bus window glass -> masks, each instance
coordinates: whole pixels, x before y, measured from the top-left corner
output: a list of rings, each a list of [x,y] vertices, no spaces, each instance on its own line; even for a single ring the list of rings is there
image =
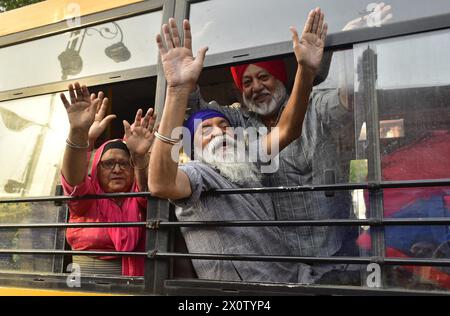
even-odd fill
[[[447,61],[450,53],[449,30],[445,30],[394,39],[388,39],[355,46],[355,56],[359,69],[355,86],[359,96],[356,103],[361,112],[369,112],[369,105],[378,107],[380,153],[374,153],[367,137],[369,130],[364,121],[357,125],[360,132],[358,146],[369,157],[379,154],[382,180],[387,181],[448,179],[450,175],[448,160],[450,153],[450,106],[448,99],[450,92],[450,67]],[[408,258],[450,258],[449,244],[450,234],[448,225],[385,226],[384,232],[386,257]],[[450,216],[450,187],[432,187],[424,188],[419,186],[415,188],[393,188],[383,190],[383,215],[387,218],[445,218]],[[414,288],[446,290],[450,289],[450,275],[447,268],[431,267],[391,267],[387,271],[387,284],[394,286],[402,286],[406,284]],[[361,246],[370,248],[370,239],[367,235],[360,238]]]
[[[23,99],[8,101],[0,103],[0,147],[4,153],[0,157],[0,165],[5,166],[0,173],[0,197],[17,197],[53,195],[58,178],[62,156],[65,146],[65,139],[68,133],[68,124],[67,115],[57,93]]]
[[[322,8],[326,15],[330,33],[365,27],[376,27],[389,23],[403,21],[450,12],[450,2],[446,0],[427,1],[419,0],[390,0],[382,2],[367,0],[354,0],[332,1],[325,0],[313,1],[303,1],[281,0],[276,1],[264,0],[212,0],[208,1],[195,2],[190,5],[189,18],[193,28],[194,51],[203,46],[208,46],[210,54],[276,43],[290,40],[289,26],[293,25],[301,29],[304,23],[308,12],[318,6]],[[385,4],[385,9],[376,11],[377,4]]]
[[[65,138],[68,132],[67,115],[57,94],[52,94],[0,103],[0,147],[3,153],[0,157],[0,163],[3,167],[0,173],[0,198],[54,195],[55,187],[59,180],[60,165],[65,144]],[[50,228],[32,229],[0,229],[0,249],[64,249],[64,231]],[[66,214],[65,209],[52,203],[1,203],[0,208],[0,223],[5,224],[40,223],[51,223],[64,222]],[[0,270],[47,272],[62,272],[62,256],[6,254],[0,256]]]
[[[143,67],[157,64],[158,52],[154,38],[161,28],[162,11],[156,11],[151,13],[61,34],[0,49],[0,67],[3,71],[0,75],[0,91],[5,91],[78,78]]]
[[[47,228],[33,228],[19,229],[15,228],[13,229],[4,229],[0,230],[0,249],[4,250],[19,249],[64,250],[65,229]],[[0,224],[50,223],[66,222],[66,209],[49,202],[42,203],[26,203],[0,204],[1,215],[0,220]],[[2,254],[0,257],[0,270],[18,271],[25,272],[52,272],[59,273],[63,272],[63,257],[59,255]]]

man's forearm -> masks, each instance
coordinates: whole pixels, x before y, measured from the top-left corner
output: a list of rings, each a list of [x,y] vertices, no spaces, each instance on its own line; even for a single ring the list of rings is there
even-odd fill
[[[304,70],[299,66],[296,73],[294,84],[291,94],[286,107],[282,113],[278,124],[280,137],[279,141],[280,151],[301,135],[303,122],[304,118],[306,114],[310,95],[313,85],[314,75]]]
[[[178,161],[174,161],[171,156],[173,146],[164,142],[157,138],[155,138],[150,159],[149,183],[152,191],[154,189],[172,187],[175,185],[178,168]],[[158,133],[166,137],[172,138],[172,132],[174,129],[183,125],[184,117],[186,110],[187,101],[189,96],[189,89],[180,88],[169,88],[167,89],[165,105],[161,121],[159,126]]]

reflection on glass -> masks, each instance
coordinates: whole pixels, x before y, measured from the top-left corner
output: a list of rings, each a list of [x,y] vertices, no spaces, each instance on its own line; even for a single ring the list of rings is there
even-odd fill
[[[150,13],[117,21],[49,37],[0,49],[0,91],[4,91],[65,80],[119,71],[157,64],[158,51],[154,39],[160,28],[162,16],[161,10]]]
[[[450,2],[446,0],[425,1],[421,0],[391,0],[382,2],[369,0],[352,0],[330,1],[326,0],[304,1],[280,0],[276,1],[268,0],[211,0],[191,4],[189,18],[193,28],[194,52],[204,46],[208,46],[210,54],[276,43],[290,40],[289,26],[293,25],[299,27],[303,25],[308,12],[316,7],[321,7],[325,13],[330,33],[366,27],[379,27],[388,23],[403,21],[442,14],[450,12]]]
[[[91,27],[81,30],[74,31],[70,33],[70,37],[65,50],[58,57],[61,64],[62,72],[62,80],[66,80],[68,76],[77,76],[82,70],[83,62],[80,53],[86,35],[91,36],[97,34],[105,39],[114,40],[119,36],[119,41],[105,48],[105,55],[117,63],[124,62],[130,59],[131,55],[129,50],[123,42],[123,31],[117,22],[113,22],[106,25],[102,25],[97,28],[95,27]],[[114,29],[109,28],[110,24]]]
[[[59,174],[61,160],[64,149],[65,138],[68,133],[67,115],[57,95],[53,94],[0,103],[0,148],[4,154],[0,155],[0,165],[5,167],[0,170],[0,197],[10,197],[33,196],[53,195]]]
[[[377,106],[380,123],[380,152],[382,180],[390,181],[446,179],[450,178],[450,165],[447,160],[450,155],[450,104],[447,99],[450,94],[450,67],[447,61],[450,53],[449,30],[368,43],[355,46],[355,60],[363,61],[364,65],[359,68],[358,77],[356,105],[359,112],[368,113],[370,107]],[[450,237],[449,225],[411,225],[409,226],[390,226],[384,228],[386,256],[405,258],[450,258],[448,248]],[[384,189],[384,218],[441,218],[450,216],[450,187],[435,187],[429,188],[418,187],[414,188]],[[421,267],[397,267],[387,269],[388,273],[387,283],[392,286],[406,286],[410,288],[450,289],[450,274],[448,269]],[[359,152],[370,159],[374,153],[370,151],[369,137],[360,137],[358,141]],[[360,235],[359,242],[362,249],[371,250],[371,237],[369,233]],[[371,61],[365,57],[370,56],[374,57]],[[365,194],[366,205],[369,195]],[[370,133],[369,126],[366,133]]]
[[[54,195],[55,187],[59,180],[60,168],[63,153],[65,146],[65,138],[68,132],[67,114],[59,99],[58,95],[54,94],[0,103],[0,146],[2,153],[0,157],[0,163],[3,167],[0,172],[0,198],[13,197],[45,196]],[[63,249],[64,241],[64,233],[55,229],[1,229],[0,234],[0,249]],[[65,221],[65,211],[51,203],[25,203],[9,204],[1,203],[0,208],[0,223],[48,223]],[[62,257],[52,256],[26,255],[0,255],[0,269],[5,270],[35,271],[42,272],[62,272]]]
[[[0,249],[64,249],[64,231],[52,228],[38,229],[0,229]],[[12,223],[16,224],[23,223],[56,223],[65,221],[65,210],[50,203],[16,203],[14,204],[0,204],[0,223]],[[62,256],[37,255],[0,254],[0,270],[15,270],[31,272],[62,272]]]

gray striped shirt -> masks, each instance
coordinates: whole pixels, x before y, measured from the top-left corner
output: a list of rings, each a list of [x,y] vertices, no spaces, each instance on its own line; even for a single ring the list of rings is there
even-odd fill
[[[269,194],[253,194],[209,195],[201,193],[212,189],[225,188],[237,188],[239,187],[221,175],[218,170],[207,164],[197,161],[192,161],[179,167],[189,177],[192,193],[188,199],[172,201],[178,207],[176,211],[177,218],[181,221],[222,221],[245,220],[255,221],[275,219],[275,211]],[[287,256],[292,255],[288,247],[283,241],[283,231],[277,227],[262,226],[264,227],[220,227],[208,228],[186,227],[182,230],[189,253],[233,254],[252,255],[274,255]],[[313,279],[310,266],[299,263],[254,261],[250,262],[234,260],[192,260],[195,269],[200,279],[206,279],[236,281],[298,283],[313,283]]]
[[[340,170],[336,145],[332,138],[333,131],[337,130],[349,122],[351,115],[340,103],[338,90],[321,90],[317,89],[312,92],[308,109],[303,125],[302,135],[279,153],[279,170],[272,174],[264,174],[263,182],[264,186],[292,186],[316,184],[325,184],[325,174],[327,170],[334,175],[337,183],[347,182],[344,175]],[[324,192],[297,192],[275,193],[271,194],[273,201],[277,220],[349,219],[354,217],[351,205],[351,196],[349,192],[338,191],[331,197],[326,197]],[[300,256],[331,256],[340,250],[347,233],[347,228],[335,227],[283,227],[283,237],[285,244],[289,246],[291,253]],[[258,114],[239,109],[221,106],[214,101],[207,103],[201,98],[199,89],[190,96],[189,105],[193,111],[203,108],[209,108],[217,110],[225,114],[233,127],[260,127],[264,126]],[[279,116],[285,107],[280,108]]]

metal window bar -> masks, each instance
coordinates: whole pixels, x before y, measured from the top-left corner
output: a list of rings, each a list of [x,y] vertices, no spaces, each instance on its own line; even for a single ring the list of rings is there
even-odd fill
[[[322,220],[292,220],[280,221],[276,220],[260,221],[237,220],[231,221],[180,221],[176,222],[170,221],[152,220],[144,222],[95,222],[73,223],[36,223],[14,224],[0,224],[0,229],[61,228],[87,228],[110,227],[145,227],[150,230],[157,230],[161,228],[188,227],[249,227],[272,226],[284,227],[289,226],[367,226],[375,227],[378,226],[407,226],[450,225],[450,217],[429,217],[427,218],[385,218],[380,220],[376,219],[358,219],[350,220],[344,219]]]
[[[386,181],[342,184],[320,185],[289,186],[281,187],[242,188],[234,189],[218,189],[205,192],[202,194],[242,194],[249,193],[256,194],[261,193],[284,192],[303,192],[326,191],[348,190],[365,189],[370,191],[375,190],[394,188],[436,187],[445,186],[450,186],[450,179],[437,179],[435,180],[419,180],[397,181]],[[105,199],[113,198],[142,197],[153,198],[150,192],[131,192],[127,193],[111,193],[100,195],[70,196],[52,196],[36,197],[22,198],[0,199],[0,204],[5,203],[45,202],[62,202],[74,200]]]
[[[308,264],[317,263],[324,263],[367,264],[374,263],[388,265],[423,266],[436,266],[443,267],[450,266],[450,259],[433,259],[411,258],[387,258],[382,256],[362,257],[312,257],[290,256],[271,256],[261,255],[239,254],[221,254],[199,253],[158,252],[156,249],[148,252],[143,252],[85,251],[54,250],[50,249],[0,249],[0,254],[17,254],[30,255],[34,254],[47,255],[75,255],[98,256],[144,256],[151,259],[186,258],[186,259],[219,260],[254,261],[275,262],[299,262]]]
[[[425,266],[450,266],[450,260],[444,259],[410,259],[386,258],[382,255],[370,257],[309,257],[271,256],[230,254],[226,255],[218,254],[181,253],[157,251],[167,245],[168,232],[161,234],[158,229],[177,227],[195,227],[214,226],[218,227],[243,226],[343,226],[373,226],[377,227],[395,225],[437,225],[450,224],[450,218],[414,218],[408,219],[380,218],[361,220],[264,221],[220,221],[170,222],[168,216],[160,217],[167,205],[157,206],[161,203],[165,204],[169,202],[153,198],[149,192],[140,192],[138,193],[120,193],[74,197],[61,196],[53,197],[48,197],[1,199],[0,203],[43,202],[60,202],[85,199],[100,199],[116,197],[136,197],[140,196],[149,198],[149,210],[153,209],[152,214],[148,214],[146,222],[98,223],[59,223],[17,224],[0,224],[0,229],[15,228],[43,228],[54,227],[58,228],[77,227],[145,227],[149,230],[154,230],[154,235],[147,234],[147,250],[152,244],[155,248],[146,252],[114,252],[92,251],[80,251],[36,249],[1,249],[0,254],[12,254],[71,255],[102,256],[106,255],[119,256],[144,256],[151,260],[147,260],[145,278],[145,290],[159,294],[163,293],[164,282],[168,273],[168,259],[175,258],[213,260],[268,261],[281,261],[309,263],[332,263],[363,264],[376,263],[384,265]],[[409,187],[425,187],[446,186],[450,185],[450,179],[441,179],[437,180],[399,181],[377,182],[350,184],[262,188],[224,189],[207,192],[204,194],[232,194],[255,193],[267,193],[275,191],[316,191],[339,190],[366,189],[370,191],[376,191],[386,188]]]

